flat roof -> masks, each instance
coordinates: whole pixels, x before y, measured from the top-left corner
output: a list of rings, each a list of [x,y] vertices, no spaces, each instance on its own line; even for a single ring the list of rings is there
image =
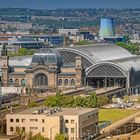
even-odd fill
[[[96,108],[83,108],[79,107],[75,108],[67,108],[53,107],[54,108],[50,107],[52,108],[48,107],[36,107],[26,110],[22,111],[22,112],[10,114],[11,115],[16,115],[14,114],[19,115],[40,115],[55,116],[70,115],[80,115],[93,111],[97,112],[99,110]],[[48,115],[43,111],[41,112],[43,113],[34,113],[32,112],[36,111],[39,110],[45,110],[46,112],[49,111],[53,110],[53,113]],[[60,110],[55,112],[54,110],[56,109],[60,109]]]

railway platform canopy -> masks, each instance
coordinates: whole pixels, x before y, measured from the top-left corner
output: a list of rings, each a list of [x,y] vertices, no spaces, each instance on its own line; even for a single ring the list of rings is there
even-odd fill
[[[63,66],[66,67],[74,67],[75,65],[75,57],[79,55],[82,59],[82,64],[83,68],[85,71],[85,75],[88,80],[87,81],[91,84],[93,83],[100,86],[118,83],[122,86],[127,88],[134,87],[140,85],[140,56],[131,54],[130,52],[123,48],[119,46],[112,44],[101,43],[97,44],[87,45],[81,46],[77,46],[62,48],[56,48],[55,51],[59,52],[63,59]]]

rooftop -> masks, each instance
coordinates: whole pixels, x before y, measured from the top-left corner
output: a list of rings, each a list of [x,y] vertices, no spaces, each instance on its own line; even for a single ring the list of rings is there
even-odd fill
[[[75,108],[64,108],[56,107],[52,108],[46,107],[37,107],[33,108],[17,113],[14,114],[21,115],[35,115],[39,114],[40,115],[55,116],[70,115],[80,115],[93,111],[97,112],[97,108],[77,108],[79,107]]]

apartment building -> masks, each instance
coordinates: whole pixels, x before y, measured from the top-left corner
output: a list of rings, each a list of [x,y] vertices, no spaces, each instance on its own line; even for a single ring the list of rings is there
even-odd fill
[[[33,134],[34,135],[39,133],[45,137],[51,139],[49,140],[53,140],[57,133],[58,134],[62,133],[68,136],[69,140],[85,140],[91,138],[91,139],[98,134],[98,109],[88,108],[50,108],[44,107],[42,108],[32,108],[28,110],[18,113],[11,114],[7,114],[6,118],[7,120],[7,135],[12,135],[16,133],[16,129],[19,127],[25,131],[27,133],[32,132]]]

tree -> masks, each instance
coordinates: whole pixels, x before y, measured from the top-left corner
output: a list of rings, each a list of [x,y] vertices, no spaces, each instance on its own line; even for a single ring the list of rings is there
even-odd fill
[[[43,137],[40,133],[38,134],[34,136],[33,136],[31,140],[48,140],[50,139]]]
[[[129,102],[130,100],[130,96],[124,96],[124,102]]]
[[[23,140],[25,138],[26,134],[24,130],[19,127],[16,128],[16,133],[20,138],[20,140]]]
[[[98,103],[98,99],[96,93],[92,93],[87,101],[87,107],[97,107]]]
[[[38,104],[36,102],[32,101],[33,102],[29,102],[28,107],[30,108],[34,107],[38,107]]]
[[[63,134],[58,134],[56,135],[54,140],[68,140],[68,138]]]
[[[31,131],[27,134],[26,135],[26,140],[32,140],[33,135]]]
[[[101,106],[108,104],[109,100],[107,96],[99,96],[98,99],[98,105]]]
[[[26,48],[20,48],[19,53],[21,55],[26,55],[28,51]]]
[[[64,96],[60,93],[58,93],[54,96],[50,96],[46,99],[45,104],[47,106],[53,107],[58,106],[60,107],[64,105],[64,98],[63,100]]]

